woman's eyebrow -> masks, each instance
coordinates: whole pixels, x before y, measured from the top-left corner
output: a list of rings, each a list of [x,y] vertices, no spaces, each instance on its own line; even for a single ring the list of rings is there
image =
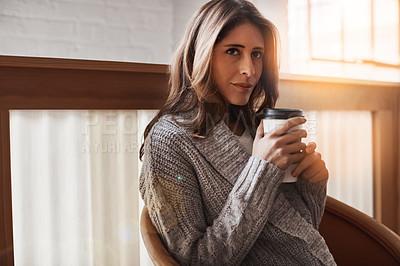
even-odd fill
[[[227,44],[223,46],[226,47],[234,47],[245,48],[245,46],[240,44]],[[264,47],[255,47],[252,49],[259,50],[264,50]]]
[[[227,44],[223,46],[226,47],[236,47],[245,48],[245,46],[244,45],[236,44]]]

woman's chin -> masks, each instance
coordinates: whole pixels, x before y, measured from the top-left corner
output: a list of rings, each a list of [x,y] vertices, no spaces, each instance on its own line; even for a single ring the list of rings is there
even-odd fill
[[[248,102],[248,100],[242,100],[238,101],[232,101],[231,104],[235,105],[242,106],[246,105]]]

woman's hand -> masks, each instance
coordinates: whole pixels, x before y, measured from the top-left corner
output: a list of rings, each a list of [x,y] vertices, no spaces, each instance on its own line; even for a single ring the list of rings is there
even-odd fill
[[[305,156],[303,160],[299,163],[292,173],[293,176],[297,176],[299,175],[303,178],[313,183],[325,180],[328,180],[329,174],[324,162],[321,158],[321,153],[315,152],[316,146],[315,142],[310,142],[312,143],[308,144],[305,150]]]
[[[301,129],[288,132],[291,128],[305,123],[306,119],[299,117],[295,117],[289,119],[279,128],[264,135],[263,121],[261,119],[260,125],[258,126],[253,145],[253,150],[252,154],[254,157],[258,157],[268,161],[276,165],[281,169],[284,170],[292,164],[302,161],[304,154],[299,152],[307,147],[305,144],[301,142],[301,138],[307,137],[307,132]]]

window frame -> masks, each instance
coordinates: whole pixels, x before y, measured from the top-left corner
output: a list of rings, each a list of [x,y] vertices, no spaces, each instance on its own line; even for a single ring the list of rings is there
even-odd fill
[[[400,68],[400,1],[398,1],[398,15],[397,19],[398,25],[398,50],[399,64],[392,64],[365,58],[360,59],[353,61],[345,60],[344,57],[345,42],[344,37],[344,31],[343,18],[341,21],[341,41],[340,39],[341,47],[341,59],[339,60],[332,59],[321,57],[317,57],[313,56],[313,37],[311,33],[312,17],[312,11],[311,13],[312,5],[311,0],[307,0],[307,28],[308,48],[311,61],[320,61],[341,63],[350,64],[369,64],[380,67],[396,68]],[[374,21],[374,6],[375,0],[370,0],[371,16],[370,27],[371,25],[371,49],[373,50],[375,46],[375,30],[376,32]]]

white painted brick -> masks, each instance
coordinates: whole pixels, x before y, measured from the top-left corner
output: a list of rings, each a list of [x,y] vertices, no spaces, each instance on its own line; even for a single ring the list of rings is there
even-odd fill
[[[3,36],[22,36],[23,26],[22,19],[13,15],[6,15],[0,14],[0,35]]]
[[[109,45],[109,44],[126,45],[130,44],[130,40],[129,36],[130,34],[130,30],[126,28],[108,27],[105,33],[106,40],[106,44]]]
[[[146,43],[150,45],[154,45],[161,46],[165,45],[166,42],[170,42],[172,40],[171,36],[171,32],[161,31],[155,30],[153,31],[143,30],[138,29],[134,31],[129,36],[131,43]]]
[[[173,24],[174,22],[173,31],[173,42],[170,47],[174,50],[177,46],[183,36],[185,30],[190,19],[193,15],[207,0],[190,1],[180,0],[174,0],[174,6],[173,11],[174,9]]]
[[[107,6],[96,4],[91,3],[71,2],[60,2],[55,5],[55,13],[60,19],[67,20],[85,22],[89,22],[104,23],[107,10]]]
[[[37,37],[41,39],[56,40],[64,40],[69,41],[74,35],[74,22],[64,21],[60,21],[43,19],[39,19],[23,18],[22,21],[23,25],[22,36]]]
[[[72,42],[63,41],[49,40],[44,41],[40,43],[39,44],[39,48],[40,56],[53,57],[62,57],[60,58],[68,57],[74,49],[74,43]]]
[[[126,8],[122,7],[110,7],[109,9],[108,7],[106,14],[106,18],[107,24],[116,25],[121,25],[121,23],[123,23],[132,26],[136,25],[141,26],[143,25],[143,22],[145,14],[139,8],[129,7]]]
[[[107,47],[106,47],[102,44],[83,44],[85,45],[79,44],[75,44],[73,48],[73,49],[68,56],[69,57],[84,59],[97,59],[101,58],[103,60],[108,60],[106,59],[114,60],[118,57],[107,56]]]
[[[205,0],[70,0],[0,0],[0,54],[6,54],[59,57],[113,60],[160,63],[170,63],[177,35],[181,36],[187,21],[193,13]]]
[[[29,2],[29,5],[19,3],[20,5],[18,9],[9,9],[13,14],[19,17],[24,18],[31,18],[52,19],[59,20],[55,13],[55,5],[52,3],[47,3],[43,2]]]
[[[103,26],[98,24],[90,23],[80,23],[76,25],[76,29],[75,33],[74,40],[79,43],[97,43],[101,44],[105,42],[106,38],[106,27]]]
[[[43,38],[52,39],[63,39],[68,40],[73,36],[74,28],[74,23],[72,22],[48,20],[46,19],[40,19],[24,18],[13,16],[5,16],[0,14],[0,34],[8,36],[23,36],[41,39]]]
[[[4,15],[15,16],[19,15],[20,14],[24,14],[25,12],[23,11],[25,6],[23,2],[21,1],[7,1],[4,0],[0,1],[0,13]]]
[[[10,55],[33,56],[39,56],[40,54],[39,48],[40,46],[40,41],[39,41],[35,39],[30,39],[26,37],[0,35],[0,54],[5,55]]]
[[[106,4],[106,0],[48,0],[51,1],[53,3],[57,3],[70,2],[83,3],[87,3],[100,4],[104,5]],[[115,0],[118,1],[120,0]]]
[[[165,8],[169,8],[171,5],[175,0],[171,1],[172,0],[116,0],[118,1],[112,0],[106,0],[106,4],[109,6],[128,7],[135,7],[140,9],[144,9],[156,11],[161,11],[165,9]]]
[[[121,46],[123,47],[118,47],[118,49],[112,52],[112,56],[117,56],[119,57],[121,61],[132,61],[132,58],[135,58],[134,62],[150,62],[155,63],[157,62],[157,58],[155,58],[154,53],[151,47],[129,46]],[[109,56],[111,56],[110,53]]]
[[[107,9],[106,18],[107,24],[116,25],[121,25],[122,22],[131,27],[137,27],[150,29],[159,28],[168,28],[172,27],[172,10],[156,11],[151,11],[143,9],[137,7],[125,8],[114,8],[116,7]]]
[[[35,56],[44,57],[58,57],[62,58],[66,57],[70,57],[71,51],[73,51],[74,45],[73,43],[62,41],[41,41],[24,37],[0,37],[0,54],[5,55]]]

